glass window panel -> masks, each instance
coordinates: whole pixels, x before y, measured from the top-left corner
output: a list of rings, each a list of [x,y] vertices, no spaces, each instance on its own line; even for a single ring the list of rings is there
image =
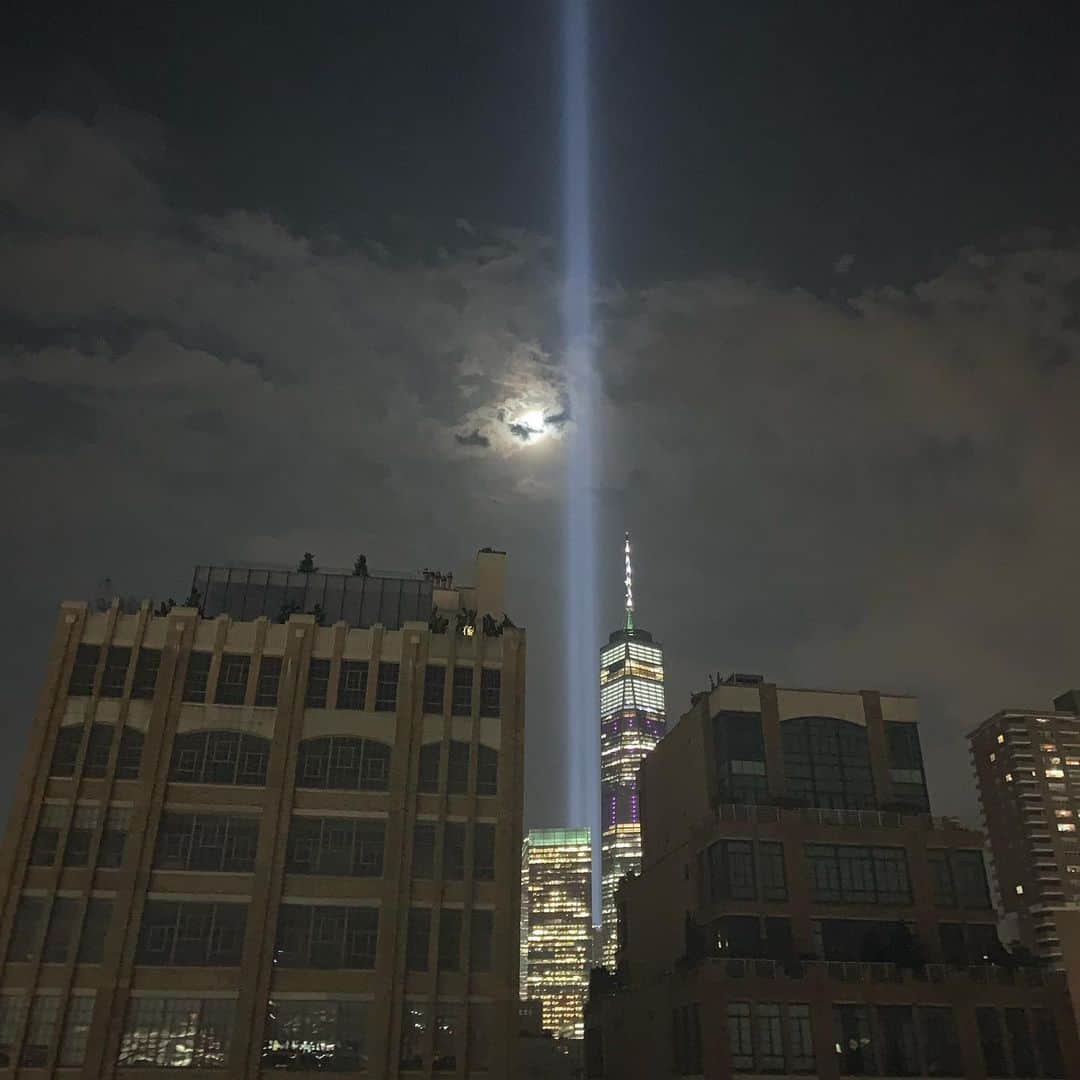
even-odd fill
[[[56,777],[69,777],[74,775],[76,765],[83,738],[84,729],[82,725],[61,727],[57,733],[56,740],[50,766],[49,775]]]
[[[457,740],[451,740],[449,745],[447,781],[447,790],[449,794],[465,794],[468,789],[468,779],[471,747],[469,743]]]
[[[446,678],[446,667],[440,664],[428,663],[425,669],[424,696],[424,713],[442,714],[444,710],[444,698]]]
[[[381,661],[378,666],[378,673],[376,689],[375,710],[391,712],[396,711],[399,673],[399,664],[395,662],[389,662]]]
[[[131,656],[131,647],[110,646],[107,651],[105,666],[100,692],[102,697],[118,697],[122,696]]]
[[[423,793],[437,793],[439,789],[439,780],[442,743],[440,742],[422,744],[419,755],[418,790]]]
[[[151,699],[154,695],[161,659],[161,649],[139,648],[133,681],[132,692],[132,699]]]
[[[366,703],[368,675],[368,663],[364,661],[347,661],[342,661],[338,686],[337,707],[341,709],[364,710]]]
[[[258,707],[277,707],[283,661],[283,657],[263,655],[260,662],[254,705]]]
[[[429,949],[431,926],[431,908],[409,908],[407,927],[406,958],[407,971],[427,971],[429,964]]]
[[[68,689],[69,696],[89,696],[92,692],[95,675],[100,653],[100,646],[80,644],[77,649]]]
[[[323,708],[327,707],[327,700],[331,663],[329,659],[312,658],[309,665],[308,682],[306,691],[305,702],[306,707]]]
[[[492,944],[493,940],[494,910],[482,908],[473,908],[471,915],[470,946],[470,969],[475,972],[491,972],[493,964]]]
[[[436,827],[434,822],[422,821],[415,823],[414,828],[412,875],[414,879],[423,880],[429,880],[434,877],[435,863]]]
[[[461,969],[461,950],[463,915],[462,909],[445,907],[440,910],[439,927],[438,959],[439,969],[443,971],[456,972]]]
[[[18,903],[7,954],[7,962],[28,962],[36,959],[40,949],[45,916],[45,899],[41,897],[21,896]]]
[[[74,959],[76,941],[80,912],[80,903],[77,899],[66,897],[57,897],[53,902],[42,955],[42,962],[64,964]]]
[[[106,940],[111,923],[113,904],[112,899],[91,898],[88,902],[79,943],[77,962],[81,964],[94,964],[103,962]]]
[[[65,1015],[63,1035],[57,1062],[60,1067],[78,1067],[84,1063],[88,1039],[96,1000],[94,994],[80,994],[70,998]]]

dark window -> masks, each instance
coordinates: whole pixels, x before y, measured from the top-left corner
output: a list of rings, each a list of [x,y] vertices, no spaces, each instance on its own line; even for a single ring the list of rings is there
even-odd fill
[[[305,700],[306,707],[326,708],[331,664],[330,659],[322,659],[312,658],[309,666],[308,681]]]
[[[237,903],[209,903],[148,900],[144,907],[136,955],[136,964],[175,966],[236,966],[240,963],[248,905]]]
[[[879,1075],[874,1035],[869,1007],[861,1005],[833,1005],[836,1038],[835,1043],[838,1056],[839,1071],[842,1076],[862,1076]]]
[[[471,915],[470,950],[470,969],[475,972],[490,972],[493,967],[493,954],[492,950],[493,936],[494,910],[482,908],[473,908]]]
[[[1028,1021],[1027,1009],[1022,1008],[1005,1008],[1005,1024],[1008,1034],[1013,1065],[1014,1075],[1031,1077],[1037,1075],[1037,1066],[1034,1046]]]
[[[7,962],[28,962],[36,959],[40,948],[45,910],[45,898],[21,896],[16,911],[7,954]]]
[[[50,766],[50,776],[59,777],[69,777],[74,775],[79,752],[82,742],[84,728],[80,726],[64,726],[58,730]]]
[[[890,962],[911,966],[913,958],[920,954],[914,926],[897,920],[847,919],[822,919],[816,923],[817,946],[822,958],[829,961]]]
[[[922,1075],[922,1071],[912,1006],[887,1006],[878,1008],[884,1074],[897,1077]]]
[[[964,1075],[965,1071],[953,1014],[952,1007],[939,1007],[921,1006],[916,1010],[921,1031],[926,1072],[928,1076],[956,1077]]]
[[[749,1072],[754,1071],[754,1059],[752,1029],[751,1007],[749,1003],[739,1002],[729,1002],[727,1008],[729,1050],[732,1068],[736,1071]]]
[[[375,710],[380,711],[392,712],[396,710],[399,673],[399,664],[395,662],[380,662],[378,666],[378,672],[376,689]]]
[[[781,1005],[773,1003],[756,1005],[754,1009],[758,1060],[758,1068],[761,1072],[772,1073],[782,1073],[786,1071],[783,1043]]]
[[[424,698],[424,712],[440,714],[444,712],[444,699],[446,676],[446,666],[429,663],[425,669]]]
[[[122,1067],[156,1067],[223,1068],[226,1064],[231,1038],[235,1001],[226,999],[216,999],[147,997],[131,999],[121,1040],[117,1064]]]
[[[955,907],[957,902],[956,890],[949,858],[949,853],[944,850],[928,850],[927,855],[928,863],[931,875],[935,905],[941,907]]]
[[[762,899],[769,901],[786,901],[788,897],[784,859],[783,843],[775,841],[758,841],[757,860],[761,886]]]
[[[314,968],[327,970],[350,969],[369,969],[375,966],[378,931],[378,909],[374,907],[321,906],[285,903],[280,907],[274,963],[283,967]]]
[[[497,750],[480,743],[478,747],[476,793],[485,797],[497,794],[498,778],[498,767],[499,755]]]
[[[63,804],[47,803],[42,806],[32,842],[29,863],[35,866],[50,866],[54,864],[58,853],[61,833],[66,823],[67,809]]]
[[[337,705],[338,709],[364,710],[366,703],[368,672],[368,661],[342,661],[338,686]]]
[[[75,658],[68,689],[69,696],[89,696],[92,692],[95,674],[100,655],[100,647],[96,645],[78,645],[76,651]]]
[[[383,819],[293,816],[289,834],[286,859],[286,870],[292,873],[334,876],[379,877],[383,872],[385,840],[385,823]]]
[[[436,824],[432,822],[422,821],[414,824],[412,871],[412,877],[416,879],[427,880],[434,878],[435,863]]]
[[[959,906],[967,908],[989,909],[991,904],[982,851],[975,850],[956,850],[949,853]]]
[[[989,1077],[1006,1077],[1011,1075],[1005,1049],[1004,1035],[998,1010],[993,1007],[977,1007],[975,1011],[980,1044],[981,1044],[986,1071]]]
[[[440,912],[439,926],[438,965],[441,971],[455,972],[461,970],[461,944],[463,920],[463,909],[443,907]]]
[[[442,743],[438,742],[422,744],[420,751],[419,760],[418,790],[423,793],[435,793],[439,791],[439,779],[441,752]]]
[[[264,1072],[273,1069],[339,1072],[354,1072],[366,1069],[368,1062],[368,1020],[369,1002],[357,1001],[275,999],[269,1002],[266,1033],[262,1057]]]
[[[789,1004],[787,1008],[787,1021],[789,1052],[789,1066],[792,1073],[810,1073],[816,1071],[816,1062],[813,1046],[813,1038],[809,1004]]]
[[[119,868],[122,864],[132,811],[129,807],[111,807],[106,811],[105,824],[98,850],[97,867],[106,869]]]
[[[154,695],[161,659],[161,649],[140,648],[138,652],[132,690],[132,699],[151,699]]]
[[[805,850],[809,868],[812,898],[817,902],[836,903],[910,904],[911,896],[905,850],[901,848],[847,845],[807,844]]]
[[[135,728],[126,725],[122,728],[116,768],[116,778],[120,780],[133,780],[138,778],[141,766],[141,760],[144,742],[144,735]]]
[[[297,788],[344,790],[386,790],[388,786],[391,746],[378,740],[339,736],[303,740],[300,744],[297,766],[296,783]]]
[[[894,798],[900,808],[919,813],[929,813],[929,802],[917,725],[912,723],[886,722],[886,733],[888,746],[890,777]]]
[[[99,807],[87,805],[76,806],[64,853],[64,865],[68,867],[83,867],[88,865],[90,850],[97,831],[100,813]]]
[[[176,735],[173,746],[169,777],[170,781],[257,786],[265,785],[270,743],[268,739],[257,735],[224,730],[188,732]]]
[[[447,793],[452,794],[465,794],[468,789],[468,779],[471,747],[469,743],[457,740],[450,740],[449,747],[447,782]]]
[[[766,951],[765,944],[763,940],[761,918],[756,915],[724,915],[714,923],[717,952],[724,956],[735,958],[764,958]]]
[[[495,879],[495,824],[481,822],[474,825],[474,876],[476,880],[491,881]]]
[[[66,963],[73,959],[77,934],[80,902],[75,898],[57,897],[53,902],[41,960],[45,963]]]
[[[158,869],[185,871],[192,870],[215,872],[253,872],[257,847],[259,823],[257,818],[225,814],[193,814],[167,811],[162,815],[154,855],[154,866]]]
[[[460,881],[464,879],[465,871],[465,850],[466,828],[464,822],[454,822],[446,821],[443,827],[443,876],[445,880]]]
[[[58,995],[38,995],[33,997],[19,1064],[32,1068],[46,1066],[49,1054],[56,1041],[56,1036],[62,998]]]
[[[225,705],[243,705],[245,701],[251,661],[250,655],[230,654],[223,654],[216,686],[215,703]]]
[[[431,927],[431,908],[409,908],[407,928],[406,957],[407,971],[427,971],[429,964],[429,947]]]
[[[501,669],[482,668],[481,673],[481,694],[480,715],[487,717],[497,717],[501,715]]]
[[[748,840],[721,840],[709,846],[710,892],[713,902],[722,899],[756,899],[753,844]]]
[[[452,714],[456,716],[469,716],[472,712],[472,694],[474,671],[472,666],[455,666],[452,690]]]
[[[276,707],[278,702],[280,683],[283,661],[283,657],[263,655],[260,662],[254,705],[258,707]]]
[[[1053,1015],[1047,1009],[1037,1008],[1033,1010],[1037,1044],[1044,1077],[1061,1078],[1065,1076],[1064,1065]]]
[[[189,657],[188,666],[186,671],[182,698],[183,702],[200,703],[205,703],[207,699],[208,683],[212,659],[212,654],[208,652],[192,652]]]
[[[700,1075],[702,1070],[701,1032],[699,1006],[695,1003],[678,1007],[672,1010],[672,1038],[673,1072],[677,1075]]]
[[[116,698],[122,696],[131,656],[131,647],[124,647],[112,646],[107,650],[105,668],[100,691],[102,697]]]
[[[786,795],[809,806],[842,809],[866,809],[874,807],[875,801],[866,728],[849,721],[826,717],[801,717],[781,721],[781,733]]]
[[[113,901],[109,899],[91,898],[88,902],[78,949],[77,962],[81,964],[95,964],[103,962],[105,941],[112,921]]]
[[[73,995],[69,1000],[64,1021],[64,1031],[56,1064],[62,1068],[83,1066],[93,1017],[96,996],[92,993]]]
[[[996,925],[989,923],[975,923],[963,924],[942,922],[938,924],[943,957],[946,963],[959,967],[963,967],[990,962],[1001,953],[1002,948],[997,935]]]
[[[739,804],[757,804],[767,802],[769,798],[764,741],[759,712],[722,711],[713,716],[713,750],[721,801]]]
[[[114,734],[113,724],[95,723],[91,725],[82,774],[89,778],[100,778],[106,775]]]

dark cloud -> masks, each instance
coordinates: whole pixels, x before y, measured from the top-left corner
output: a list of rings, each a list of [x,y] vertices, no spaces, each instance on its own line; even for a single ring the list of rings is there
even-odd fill
[[[454,436],[456,441],[459,445],[484,448],[490,447],[491,443],[490,439],[486,436],[482,435],[477,429],[473,429],[470,433],[464,435],[459,433]]]

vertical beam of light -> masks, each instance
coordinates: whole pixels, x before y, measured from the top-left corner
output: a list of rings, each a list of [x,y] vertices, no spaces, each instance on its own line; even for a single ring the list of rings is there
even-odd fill
[[[563,249],[566,264],[562,310],[572,433],[567,445],[566,596],[566,715],[567,805],[570,826],[590,828],[593,846],[593,920],[600,919],[600,793],[598,635],[594,500],[595,436],[593,340],[590,315],[591,259],[589,193],[588,36],[588,0],[562,0],[564,84],[563,117]]]

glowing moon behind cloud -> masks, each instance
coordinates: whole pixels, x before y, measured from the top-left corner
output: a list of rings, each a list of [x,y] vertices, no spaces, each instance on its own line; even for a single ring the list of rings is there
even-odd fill
[[[545,416],[543,410],[532,410],[521,414],[514,423],[528,430],[528,442],[536,442],[547,434],[545,423]]]

